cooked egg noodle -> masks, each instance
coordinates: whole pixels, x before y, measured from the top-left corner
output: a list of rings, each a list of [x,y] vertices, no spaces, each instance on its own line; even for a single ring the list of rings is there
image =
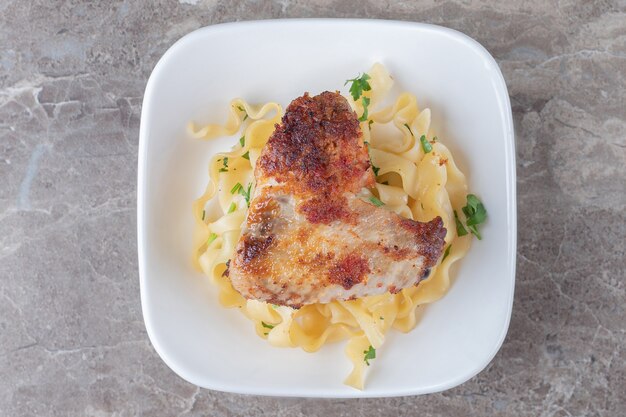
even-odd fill
[[[354,368],[345,380],[346,384],[359,389],[363,389],[367,365],[364,354],[369,348],[380,349],[386,333],[392,328],[404,332],[410,331],[417,323],[417,309],[421,305],[435,301],[444,295],[450,284],[450,267],[468,252],[472,235],[457,237],[453,209],[460,211],[467,193],[467,183],[464,175],[457,167],[449,150],[440,141],[433,141],[434,133],[430,127],[431,118],[430,109],[419,110],[415,96],[404,92],[389,106],[378,109],[394,83],[382,64],[375,64],[369,72],[371,89],[362,93],[370,100],[368,121],[361,123],[364,139],[369,145],[372,164],[379,168],[376,189],[364,191],[365,195],[375,196],[384,203],[384,208],[418,221],[428,221],[437,216],[441,217],[447,230],[446,247],[450,247],[448,256],[432,268],[430,276],[416,287],[406,288],[396,294],[387,293],[351,301],[336,301],[326,304],[307,305],[297,310],[283,306],[275,306],[261,301],[244,299],[232,286],[224,273],[228,261],[233,257],[247,211],[247,204],[237,185],[245,190],[254,181],[253,167],[262,149],[282,116],[282,107],[273,101],[257,108],[240,99],[231,100],[228,121],[223,125],[209,125],[199,128],[190,123],[189,132],[193,137],[205,140],[242,133],[244,145],[236,144],[231,151],[215,155],[209,163],[209,181],[204,194],[192,204],[195,223],[193,262],[218,286],[220,303],[227,307],[236,307],[253,322],[258,335],[274,346],[299,347],[308,352],[314,352],[327,343],[348,339],[346,353]],[[377,134],[371,125],[386,125],[395,128],[396,135]],[[432,151],[425,153],[419,138],[423,135],[431,141]],[[358,114],[364,112],[361,101],[348,100]],[[211,211],[207,205],[216,195],[219,207]],[[235,210],[228,213],[234,202]]]

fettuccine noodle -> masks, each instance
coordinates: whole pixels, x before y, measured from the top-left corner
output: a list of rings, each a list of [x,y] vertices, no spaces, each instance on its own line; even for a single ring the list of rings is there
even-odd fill
[[[347,339],[346,353],[354,368],[344,383],[359,389],[363,388],[367,365],[363,355],[371,347],[377,349],[384,343],[385,334],[392,328],[406,333],[415,327],[417,307],[437,300],[445,294],[450,284],[450,267],[468,252],[472,235],[457,236],[453,210],[459,211],[464,203],[467,192],[466,178],[456,165],[450,152],[444,144],[433,138],[430,109],[419,110],[415,96],[407,92],[402,93],[392,105],[377,110],[394,82],[382,65],[376,64],[369,70],[371,90],[362,93],[370,99],[368,120],[361,123],[364,141],[368,143],[372,165],[378,168],[376,188],[370,191],[385,204],[384,208],[405,217],[425,222],[440,215],[448,232],[445,238],[447,253],[432,270],[431,276],[414,287],[406,288],[396,294],[388,293],[350,301],[336,301],[326,304],[306,305],[298,309],[245,299],[232,287],[228,278],[223,275],[227,263],[233,256],[247,214],[247,204],[242,193],[231,192],[238,182],[253,193],[254,183],[253,169],[260,152],[284,114],[280,104],[270,102],[258,107],[238,98],[231,101],[229,118],[224,125],[210,124],[199,128],[190,123],[189,130],[193,137],[206,140],[239,133],[241,138],[231,151],[215,155],[209,165],[209,182],[203,195],[192,204],[195,223],[193,262],[219,287],[219,302],[226,307],[236,307],[254,323],[256,333],[275,347],[299,347],[308,352],[316,351],[325,344]],[[428,139],[433,151],[425,153],[419,138],[423,135]],[[347,97],[357,114],[363,113],[362,103]]]

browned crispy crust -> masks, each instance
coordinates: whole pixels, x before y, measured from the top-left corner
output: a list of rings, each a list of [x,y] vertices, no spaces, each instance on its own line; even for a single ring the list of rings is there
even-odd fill
[[[273,177],[280,183],[285,183],[289,185],[291,193],[299,196],[324,194],[329,198],[347,191],[355,193],[365,186],[374,186],[374,177],[370,165],[367,149],[360,139],[361,133],[356,115],[342,96],[337,93],[324,92],[313,98],[307,93],[293,101],[288,107],[280,125],[276,125],[276,130],[268,141],[266,148],[257,162],[257,176]]]
[[[401,227],[411,232],[415,237],[415,243],[419,246],[421,255],[425,257],[425,266],[429,268],[435,265],[441,255],[445,242],[445,238],[447,231],[443,226],[443,220],[439,216],[425,223],[415,221],[408,219],[401,218],[399,222]]]
[[[358,245],[358,253],[345,241],[339,242],[327,234],[321,247],[314,236],[324,227],[343,224],[357,225],[364,213],[383,209],[357,199],[356,203],[348,204],[346,192],[356,194],[364,187],[373,187],[375,181],[367,150],[363,143],[357,117],[343,97],[336,93],[325,92],[312,98],[307,94],[293,101],[257,161],[255,175],[258,185],[272,179],[279,183],[275,186],[271,184],[260,189],[251,203],[244,232],[237,246],[237,253],[229,269],[235,272],[233,286],[247,298],[257,298],[274,304],[298,307],[309,302],[298,290],[305,287],[309,291],[322,291],[326,288],[340,286],[348,290],[361,283],[367,284],[369,274],[381,275],[380,265],[370,262],[372,254],[381,254],[384,262],[411,262],[414,268],[422,260],[416,272],[415,283],[425,277],[430,268],[436,264],[442,252],[446,233],[442,219],[438,217],[426,223],[416,222],[385,211],[388,221],[371,227],[384,227],[395,232],[380,241],[364,241],[354,232],[354,238]],[[293,197],[295,210],[307,220],[295,226],[284,220],[278,200],[283,204]],[[395,293],[402,289],[392,282],[384,283],[385,290]],[[401,231],[404,237],[403,244],[394,239]]]
[[[258,230],[254,236],[249,234],[242,237],[241,243],[238,247],[237,252],[240,267],[247,273],[264,273],[268,271],[264,266],[264,260],[268,255],[268,250],[272,245],[275,238],[273,233],[274,219],[278,214],[279,210],[277,202],[273,198],[265,196],[255,199],[248,212],[247,224],[249,228]]]
[[[338,261],[329,269],[328,276],[329,282],[340,285],[347,290],[366,279],[367,274],[371,272],[367,260],[363,257],[355,253],[351,253]]]
[[[248,236],[243,236],[242,244],[238,252],[241,261],[240,265],[243,271],[250,273],[262,273],[267,271],[263,267],[264,262],[262,258],[266,257],[268,248],[271,246],[274,240],[274,236],[270,235],[270,236],[259,238]]]
[[[335,196],[322,195],[324,196],[310,198],[301,204],[298,209],[307,219],[311,223],[315,224],[319,223],[324,224],[329,224],[337,219],[351,224],[354,220],[355,214],[348,209],[345,197],[339,195]]]

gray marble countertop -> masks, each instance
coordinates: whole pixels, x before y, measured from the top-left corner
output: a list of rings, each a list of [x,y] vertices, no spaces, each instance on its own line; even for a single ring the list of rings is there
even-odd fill
[[[318,416],[436,416],[615,416],[626,411],[626,4],[622,1],[397,1],[225,1],[217,0],[93,2],[4,0],[0,5],[0,416],[202,416]],[[434,23],[460,30],[482,43],[498,61],[508,85],[516,126],[519,230],[515,304],[508,336],[496,358],[481,374],[457,388],[435,395],[371,400],[296,400],[233,395],[198,389],[177,377],[158,357],[148,340],[141,315],[136,249],[136,169],[139,119],[145,82],[159,57],[181,36],[197,28],[221,22],[284,17],[370,17]]]

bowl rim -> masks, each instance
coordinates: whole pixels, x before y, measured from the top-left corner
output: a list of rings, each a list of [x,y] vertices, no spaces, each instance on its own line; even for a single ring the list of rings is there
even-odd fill
[[[269,396],[322,398],[378,398],[417,395],[440,392],[457,386],[476,376],[489,365],[502,346],[509,328],[515,291],[516,271],[517,226],[516,169],[515,140],[512,112],[507,86],[499,66],[493,57],[479,42],[459,31],[434,24],[381,19],[335,18],[298,18],[296,19],[272,19],[222,23],[199,28],[185,35],[170,46],[156,64],[151,73],[146,85],[142,106],[139,136],[137,186],[137,235],[138,267],[142,313],[148,337],[155,350],[168,367],[185,380],[197,386],[223,392]],[[505,110],[502,114],[505,127],[504,146],[506,199],[507,203],[506,212],[508,235],[507,243],[506,276],[512,281],[510,295],[507,301],[508,313],[497,340],[491,349],[484,362],[477,363],[471,371],[460,375],[436,386],[431,386],[426,389],[417,389],[413,387],[388,392],[362,391],[354,390],[353,395],[348,392],[319,392],[307,393],[307,389],[303,390],[295,388],[289,392],[283,389],[259,387],[255,390],[222,383],[213,378],[208,385],[206,378],[199,382],[196,377],[169,357],[155,335],[155,323],[148,310],[148,297],[146,289],[146,252],[145,196],[147,184],[148,160],[148,128],[151,115],[150,103],[155,92],[155,83],[166,64],[175,53],[197,39],[209,35],[245,27],[249,29],[280,25],[300,25],[298,24],[329,25],[341,25],[384,26],[398,30],[424,30],[438,33],[462,42],[482,56],[494,75],[498,99],[502,101],[500,107]]]

